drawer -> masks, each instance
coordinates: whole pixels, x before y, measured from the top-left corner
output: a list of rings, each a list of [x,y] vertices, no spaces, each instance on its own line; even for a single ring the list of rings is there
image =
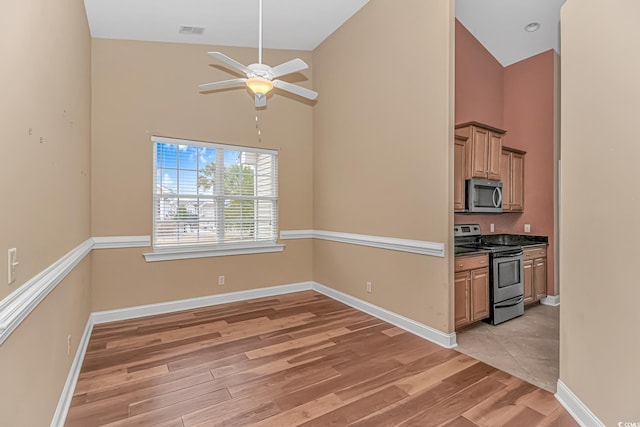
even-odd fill
[[[484,268],[488,267],[488,255],[478,255],[480,256],[458,257],[455,258],[455,272]]]
[[[524,252],[524,260],[532,260],[538,258],[546,258],[547,254],[547,250],[546,247],[534,247],[536,248],[531,248],[529,249],[525,248],[523,252]]]

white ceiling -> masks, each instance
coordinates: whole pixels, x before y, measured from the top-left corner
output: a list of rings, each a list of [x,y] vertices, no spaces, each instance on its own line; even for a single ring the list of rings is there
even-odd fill
[[[92,37],[101,38],[187,43],[226,46],[258,47],[258,0],[84,0]],[[560,8],[566,0],[456,0],[456,17],[492,54],[505,67],[526,58],[553,48],[559,51],[559,28]],[[264,0],[264,48],[313,50],[364,5],[369,0]],[[203,35],[179,34],[180,26],[204,27]],[[542,26],[536,33],[524,32],[524,27],[530,22],[539,22]]]
[[[228,46],[258,47],[258,0],[84,0],[92,38],[102,38],[187,43]],[[265,48],[305,50],[313,50],[364,5],[369,0],[263,0],[263,43]],[[205,27],[203,35],[179,34],[180,26]]]
[[[456,17],[504,67],[553,48],[560,53],[560,9],[566,0],[456,0]],[[530,33],[525,31],[523,27],[532,22],[537,22],[542,25],[538,31]]]

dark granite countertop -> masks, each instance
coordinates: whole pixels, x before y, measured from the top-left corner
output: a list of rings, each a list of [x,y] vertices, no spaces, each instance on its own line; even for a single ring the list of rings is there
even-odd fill
[[[482,235],[481,240],[484,243],[490,243],[510,245],[517,245],[525,247],[527,246],[544,245],[548,245],[548,236],[508,234],[490,234],[488,235]]]
[[[489,251],[484,249],[467,248],[465,247],[455,246],[455,257],[476,255],[489,253]]]
[[[488,235],[482,235],[481,240],[484,243],[489,243],[509,245],[516,245],[521,246],[524,248],[538,246],[548,246],[548,236],[507,234],[490,234]],[[457,246],[455,246],[455,257],[483,254],[489,252],[489,250],[468,248]]]

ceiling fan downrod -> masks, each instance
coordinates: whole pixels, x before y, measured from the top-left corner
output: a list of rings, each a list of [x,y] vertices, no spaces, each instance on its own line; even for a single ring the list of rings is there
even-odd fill
[[[263,29],[262,31],[263,19],[263,0],[259,0],[259,36],[258,45],[259,43],[258,50],[258,64],[262,64],[262,37]]]

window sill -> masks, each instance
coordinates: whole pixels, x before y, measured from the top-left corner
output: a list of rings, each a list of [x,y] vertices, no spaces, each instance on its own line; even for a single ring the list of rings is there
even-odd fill
[[[176,260],[223,256],[254,254],[280,252],[284,250],[285,245],[273,243],[271,244],[253,244],[231,245],[219,247],[183,248],[172,248],[158,249],[153,252],[143,254],[145,258],[146,262],[150,262]]]

